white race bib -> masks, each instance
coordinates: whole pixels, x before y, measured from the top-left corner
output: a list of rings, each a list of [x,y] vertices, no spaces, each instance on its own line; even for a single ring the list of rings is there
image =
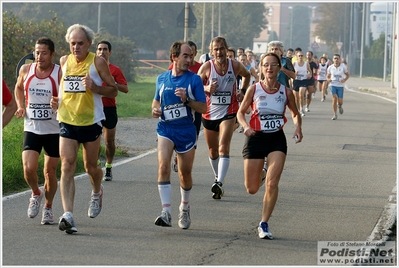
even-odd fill
[[[214,105],[230,105],[231,103],[231,92],[226,91],[222,91],[220,92],[216,92],[211,95],[211,104]]]
[[[30,119],[35,120],[48,120],[52,119],[52,109],[50,108],[50,104],[38,104],[30,103],[28,108],[27,109],[27,115]]]
[[[187,111],[186,106],[182,103],[179,103],[175,104],[167,105],[164,107],[163,114],[166,121],[171,121],[187,117]]]
[[[86,88],[83,86],[82,79],[83,76],[68,76],[64,77],[64,92],[73,93],[82,93],[86,92]]]
[[[259,118],[261,125],[261,131],[268,132],[273,132],[279,130],[284,124],[284,119],[283,115],[275,115],[269,114],[263,115],[265,114],[259,114]]]

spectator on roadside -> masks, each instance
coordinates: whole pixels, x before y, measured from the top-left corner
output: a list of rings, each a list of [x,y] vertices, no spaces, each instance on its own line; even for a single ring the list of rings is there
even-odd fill
[[[105,169],[106,167],[105,174],[103,180],[107,181],[111,181],[113,179],[112,170],[112,165],[115,154],[116,149],[115,142],[116,130],[116,126],[118,121],[118,117],[116,103],[116,98],[102,97],[103,107],[105,118],[101,123],[102,123],[104,135],[105,147],[105,154],[106,158]],[[97,43],[96,54],[101,57],[105,59],[108,64],[112,76],[119,91],[125,93],[129,93],[128,84],[125,77],[123,73],[119,67],[109,62],[109,59],[112,53],[112,47],[110,42],[104,40]],[[106,86],[105,82],[102,86]]]
[[[58,97],[61,69],[59,65],[52,62],[55,55],[55,47],[54,43],[51,39],[42,37],[36,41],[34,53],[35,57],[35,62],[21,66],[15,87],[14,93],[18,108],[14,115],[18,118],[24,118],[24,136],[22,156],[22,160],[25,180],[32,192],[30,199],[27,213],[29,218],[33,218],[37,216],[40,210],[42,198],[45,197],[45,203],[42,210],[42,215],[41,224],[51,225],[54,223],[52,207],[54,197],[58,187],[58,183],[56,172],[59,161],[59,127],[55,111],[50,108],[52,97]],[[39,178],[37,173],[38,169],[40,153],[44,149],[44,165],[43,169],[44,181],[44,193],[39,187]]]
[[[2,122],[2,128],[4,128],[11,120],[14,115],[14,114],[17,109],[17,105],[15,100],[11,92],[7,86],[5,81],[3,78],[3,84],[2,95],[3,103]]]
[[[172,69],[161,74],[157,77],[156,84],[156,90],[152,104],[152,116],[155,118],[160,118],[157,128],[157,132],[158,140],[157,144],[158,154],[158,189],[162,207],[161,215],[156,218],[155,225],[167,227],[172,227],[171,216],[171,181],[170,177],[171,169],[170,163],[174,149],[178,157],[178,171],[180,183],[181,203],[179,207],[178,225],[181,229],[188,229],[191,223],[189,199],[193,183],[192,176],[192,168],[194,160],[196,140],[197,142],[196,128],[193,122],[192,109],[203,114],[206,110],[206,102],[203,85],[200,77],[189,70],[193,57],[193,52],[188,43],[178,41],[173,43],[170,49],[170,59],[173,64]]]
[[[64,214],[59,219],[58,228],[70,235],[77,231],[73,217],[75,190],[75,183],[74,179],[78,150],[82,143],[84,167],[89,176],[92,188],[88,212],[89,218],[94,218],[99,215],[102,209],[103,189],[102,181],[103,175],[102,169],[97,165],[98,155],[100,147],[102,128],[101,121],[105,119],[102,97],[117,97],[118,89],[112,76],[107,62],[102,58],[89,51],[94,39],[94,31],[85,25],[75,24],[67,28],[65,38],[69,45],[71,54],[60,57],[60,64],[63,71],[60,86],[59,106],[57,116],[60,127],[60,149],[61,167],[60,190]],[[104,81],[107,86],[102,86]]]

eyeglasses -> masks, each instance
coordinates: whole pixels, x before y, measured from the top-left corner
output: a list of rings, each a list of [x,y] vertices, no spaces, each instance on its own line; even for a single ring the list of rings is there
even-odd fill
[[[268,68],[270,66],[274,68],[275,67],[279,66],[279,64],[277,63],[271,63],[273,64],[268,65],[270,64],[266,64],[262,65],[263,67]]]
[[[303,57],[305,55],[298,55],[298,57]]]

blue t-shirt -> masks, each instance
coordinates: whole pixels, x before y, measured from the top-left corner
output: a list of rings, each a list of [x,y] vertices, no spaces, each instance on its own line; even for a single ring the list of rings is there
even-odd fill
[[[206,99],[203,84],[200,76],[190,71],[186,71],[182,76],[173,76],[171,70],[168,71],[163,73],[158,76],[156,82],[156,90],[154,98],[155,100],[160,101],[162,113],[161,117],[161,121],[166,122],[171,125],[176,126],[183,126],[189,124],[193,124],[193,116],[191,108],[183,103],[179,97],[175,95],[175,89],[181,87],[186,88],[186,93],[190,99],[206,103]]]

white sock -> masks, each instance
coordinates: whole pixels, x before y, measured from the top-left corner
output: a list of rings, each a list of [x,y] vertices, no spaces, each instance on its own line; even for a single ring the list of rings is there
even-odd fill
[[[189,207],[189,198],[191,190],[192,189],[188,190],[184,190],[181,186],[180,188],[181,196],[181,200],[180,209],[187,210]]]
[[[230,162],[230,160],[229,156],[220,156],[219,159],[219,165],[218,176],[217,180],[220,182],[224,183],[224,180],[228,170]]]
[[[209,156],[209,161],[210,163],[215,176],[216,179],[218,176],[218,171],[219,157],[215,159],[211,159]]]
[[[170,182],[164,182],[166,183],[158,184],[158,189],[162,205],[162,209],[170,213],[171,199],[171,193],[172,191]]]

